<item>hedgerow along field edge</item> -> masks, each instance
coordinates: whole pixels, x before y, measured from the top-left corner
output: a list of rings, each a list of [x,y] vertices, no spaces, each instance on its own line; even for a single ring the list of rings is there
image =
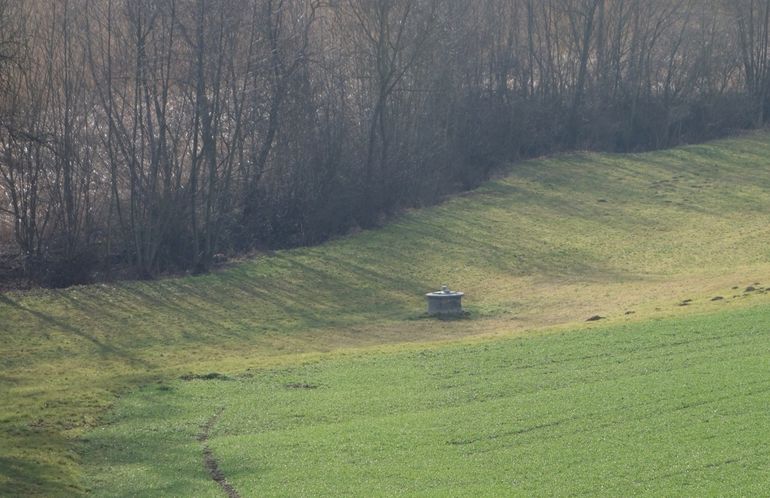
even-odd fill
[[[769,246],[770,178],[770,135],[758,133],[713,143],[639,155],[574,154],[516,164],[509,175],[435,207],[404,213],[392,224],[316,247],[266,254],[211,275],[146,282],[127,282],[0,296],[0,329],[5,339],[2,347],[2,387],[0,489],[9,494],[70,494],[82,492],[80,459],[72,442],[95,425],[120,394],[139,385],[191,373],[237,373],[248,367],[293,363],[305,357],[361,348],[398,348],[400,344],[453,340],[476,336],[506,336],[554,326],[573,327],[593,315],[605,316],[609,322],[642,320],[658,316],[687,314],[768,302],[764,294],[744,290],[770,280]],[[463,289],[472,319],[455,322],[422,320],[423,294],[443,283]]]

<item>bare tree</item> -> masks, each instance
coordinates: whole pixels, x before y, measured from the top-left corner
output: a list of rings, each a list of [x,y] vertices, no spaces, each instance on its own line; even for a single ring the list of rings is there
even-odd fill
[[[574,147],[633,151],[714,137],[735,128],[761,126],[767,118],[770,0],[477,0],[131,0],[0,0],[0,213],[14,225],[12,242],[31,276],[63,283],[87,279],[97,258],[109,272],[114,263],[132,268],[137,276],[151,277],[164,270],[208,271],[218,252],[313,243],[357,225],[369,226],[398,207],[430,203],[449,192],[477,185],[501,162]]]
[[[756,107],[755,124],[760,125],[764,123],[766,112],[769,68],[768,49],[770,38],[770,0],[737,0],[728,4],[734,17],[739,38],[740,52],[745,78],[746,88],[749,94],[754,100]]]

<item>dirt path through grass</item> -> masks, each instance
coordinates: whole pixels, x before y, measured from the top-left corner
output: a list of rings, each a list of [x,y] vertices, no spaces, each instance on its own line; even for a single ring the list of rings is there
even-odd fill
[[[225,494],[230,498],[240,498],[239,494],[233,486],[228,481],[221,469],[216,458],[208,444],[211,430],[213,429],[225,408],[219,408],[212,417],[207,420],[197,438],[203,444],[203,463],[204,467],[213,480],[217,483]]]

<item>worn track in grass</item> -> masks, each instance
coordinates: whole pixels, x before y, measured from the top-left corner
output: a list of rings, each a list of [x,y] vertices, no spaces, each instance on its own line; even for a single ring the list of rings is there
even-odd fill
[[[210,433],[216,424],[225,408],[220,408],[207,420],[197,438],[203,444],[203,463],[204,467],[213,480],[217,483],[225,494],[230,498],[240,498],[240,495],[228,480],[220,468],[217,459],[208,444]]]

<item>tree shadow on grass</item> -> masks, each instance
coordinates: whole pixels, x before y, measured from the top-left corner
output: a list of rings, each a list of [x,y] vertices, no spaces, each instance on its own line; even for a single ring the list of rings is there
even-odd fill
[[[494,228],[483,230],[479,236],[479,230],[475,225],[479,220],[470,220],[463,215],[451,213],[443,213],[441,219],[429,218],[410,221],[410,232],[420,235],[420,239],[434,241],[426,245],[439,248],[446,257],[446,264],[487,268],[491,274],[504,273],[516,276],[536,275],[551,278],[563,278],[567,277],[596,282],[607,282],[634,280],[640,278],[633,273],[612,267],[599,255],[590,253],[586,250],[570,245],[566,234],[562,245],[545,244],[539,234],[522,233],[519,237],[495,241],[494,236]],[[554,203],[546,207],[556,212],[563,211],[565,217],[570,208]]]
[[[68,475],[58,466],[38,461],[28,457],[0,455],[0,496],[14,497],[19,496],[74,496],[81,493],[67,482],[71,482]]]
[[[38,320],[63,332],[75,335],[93,344],[102,356],[116,356],[127,361],[134,366],[140,366],[151,369],[152,365],[142,359],[130,354],[124,350],[109,344],[61,320],[39,311],[24,306],[7,296],[0,294],[0,302],[30,315]]]

